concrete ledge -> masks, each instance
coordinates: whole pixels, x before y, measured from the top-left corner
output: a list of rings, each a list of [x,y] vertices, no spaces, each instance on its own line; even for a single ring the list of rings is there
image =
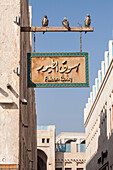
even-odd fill
[[[12,104],[13,102],[13,100],[11,99],[5,98],[7,99],[0,99],[0,103],[3,104],[4,103],[8,104]]]

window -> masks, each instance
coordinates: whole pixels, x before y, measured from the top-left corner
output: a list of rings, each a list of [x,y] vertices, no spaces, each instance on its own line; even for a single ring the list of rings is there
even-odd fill
[[[76,150],[77,148],[76,152],[86,152],[86,145],[83,143],[79,144],[76,144]]]
[[[42,143],[45,143],[45,138],[42,138]]]
[[[77,170],[83,170],[83,168],[77,168]]]
[[[57,168],[54,170],[62,170],[62,168]]]
[[[47,139],[47,143],[49,143],[50,139],[48,137]]]
[[[70,168],[65,168],[65,170],[73,170]]]

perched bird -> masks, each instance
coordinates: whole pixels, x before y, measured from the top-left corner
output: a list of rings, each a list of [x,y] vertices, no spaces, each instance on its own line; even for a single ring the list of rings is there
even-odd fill
[[[47,15],[44,15],[44,18],[42,20],[42,27],[47,27],[49,22],[48,17],[47,19]],[[43,34],[45,33],[44,31]]]
[[[69,31],[70,30],[69,23],[70,22],[68,22],[66,17],[65,16],[62,22],[62,25]]]
[[[87,16],[86,16],[84,21],[85,25],[85,27],[90,27],[91,21],[90,15],[88,13]]]
[[[90,15],[88,14],[87,14],[84,21],[85,27],[90,27],[91,21]],[[85,34],[87,33],[86,31]]]

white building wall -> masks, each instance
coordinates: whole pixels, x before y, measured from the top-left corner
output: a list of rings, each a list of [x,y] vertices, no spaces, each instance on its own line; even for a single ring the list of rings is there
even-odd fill
[[[31,9],[29,12],[29,5],[28,0],[0,0],[0,169],[23,169],[28,170],[34,168],[36,169],[36,160],[37,156],[36,149],[36,121],[35,96],[34,89],[27,88],[27,53],[31,51],[29,33],[20,33],[20,26],[29,26],[31,15]],[[21,99],[26,99],[27,103],[26,105],[22,104]],[[20,18],[20,22],[16,23],[16,17]],[[16,71],[18,67],[20,70],[17,75]],[[7,87],[8,83],[10,85],[9,88]]]
[[[110,121],[112,121],[112,119],[110,113],[110,108],[112,112],[112,103],[113,89],[113,69],[112,71],[113,65],[113,41],[109,41],[109,51],[105,51],[105,61],[101,61],[101,70],[98,71],[98,77],[95,81],[95,85],[93,86],[93,90],[90,94],[91,102],[92,100],[92,95],[93,97],[93,101],[90,109],[88,109],[90,99],[88,97],[88,104],[86,104],[86,108],[84,110],[84,120],[86,131],[86,150],[87,166],[87,170],[94,169],[98,169],[103,165],[97,163],[98,159],[101,157],[101,153],[106,151],[107,150],[109,154],[108,155],[106,159],[105,157],[104,163],[105,163],[109,162],[109,166],[113,166],[113,161],[111,158],[113,155],[111,152],[110,148],[113,147],[113,144],[110,144],[113,142],[112,139],[111,127],[113,123],[110,126]],[[97,89],[97,79],[99,82],[99,89]],[[107,114],[106,116],[105,110],[107,110]],[[95,87],[96,89],[96,97],[95,94]],[[88,111],[86,115],[86,110],[90,110]],[[102,77],[102,81],[101,83],[101,79]]]
[[[20,16],[20,5],[19,0],[9,0],[4,0],[0,1],[0,53],[0,103],[0,164],[4,164],[8,163],[13,164],[18,164],[19,162],[19,108],[19,100],[16,94],[18,95],[19,93],[19,78],[13,71],[15,68],[19,66],[20,56],[20,27],[16,24],[14,22],[16,16]],[[13,88],[15,95],[7,88],[7,84],[10,84]]]

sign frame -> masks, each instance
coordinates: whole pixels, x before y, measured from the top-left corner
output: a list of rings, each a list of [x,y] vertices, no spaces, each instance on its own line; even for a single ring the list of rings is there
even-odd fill
[[[55,53],[27,53],[27,77],[28,87],[39,88],[52,88],[67,87],[89,87],[89,53],[87,52],[59,52]],[[71,57],[75,56],[80,57],[85,56],[85,81],[86,79],[85,83],[33,83],[31,80],[31,58],[34,57],[62,57],[65,56]]]

